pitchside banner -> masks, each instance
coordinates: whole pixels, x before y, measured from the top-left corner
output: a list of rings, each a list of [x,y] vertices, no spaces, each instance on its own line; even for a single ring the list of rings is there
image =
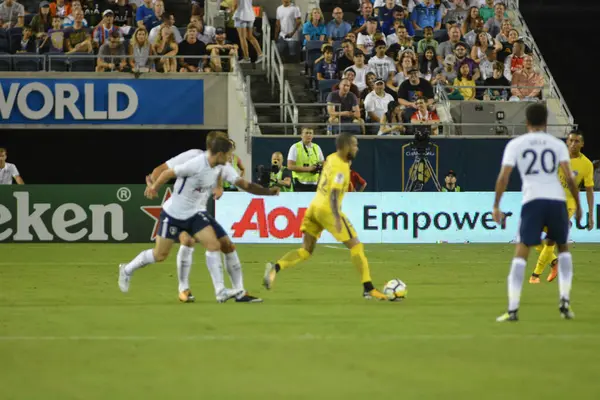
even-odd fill
[[[440,241],[455,243],[471,242],[476,243],[508,243],[515,239],[521,205],[521,193],[509,192],[504,195],[501,208],[507,215],[506,222],[500,226],[493,221],[491,211],[494,195],[490,192],[440,193],[384,193],[347,193],[343,201],[343,209],[363,243],[434,243]],[[309,193],[283,193],[276,197],[257,197],[243,193],[226,193],[216,204],[216,217],[236,243],[301,243],[300,225],[306,209],[315,194]],[[575,223],[571,231],[571,239],[577,242],[600,242],[600,223],[597,218],[594,229],[590,232]],[[324,243],[335,243],[333,237],[325,231],[320,240]],[[600,193],[596,193],[595,215],[600,212]],[[581,198],[584,210],[588,210],[584,192]],[[587,223],[585,214],[582,222]]]
[[[7,77],[0,80],[0,128],[45,125],[75,127],[79,125],[136,126],[171,126],[218,127],[226,124],[227,94],[227,79],[225,75],[185,77],[173,79],[160,79],[143,77],[137,78],[130,74],[113,74],[86,76],[75,75],[64,79],[65,74],[57,75],[50,76],[19,78]],[[211,98],[210,104],[205,104],[205,98]]]

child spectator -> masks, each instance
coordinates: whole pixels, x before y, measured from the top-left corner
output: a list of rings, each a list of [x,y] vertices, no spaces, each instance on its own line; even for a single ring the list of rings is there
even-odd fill
[[[426,48],[431,47],[437,52],[438,42],[432,37],[434,36],[433,32],[433,28],[428,26],[424,28],[424,39],[420,40],[417,45],[417,53],[420,55],[424,53]]]
[[[453,86],[457,87],[462,86],[459,88],[457,88],[459,92],[462,96],[464,100],[474,100],[476,91],[475,86],[475,82],[472,77],[468,63],[464,62],[460,65],[458,70],[457,77],[454,81]]]
[[[500,100],[508,100],[508,91],[510,88],[510,81],[503,75],[504,65],[496,60],[493,64],[493,69],[492,76],[487,78],[484,82],[484,86],[498,86],[505,87],[505,89],[499,88],[487,89],[484,95],[484,100],[491,100],[495,101]]]
[[[317,77],[317,80],[333,79],[337,79],[337,65],[333,59],[333,46],[326,45],[323,51],[324,59],[319,62],[316,66],[315,69]]]
[[[36,43],[31,26],[24,26],[22,32],[22,36],[20,42],[17,35],[17,40],[12,44],[12,49],[16,49],[14,53],[36,53]]]
[[[424,54],[420,55],[419,60],[419,67],[421,75],[430,82],[433,76],[433,73],[439,66],[434,47],[428,47],[424,52]]]

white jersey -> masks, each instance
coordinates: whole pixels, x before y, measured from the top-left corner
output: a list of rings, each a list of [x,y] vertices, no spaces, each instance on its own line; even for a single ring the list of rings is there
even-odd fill
[[[186,162],[204,153],[204,151],[199,149],[191,149],[176,156],[170,159],[165,163],[167,167],[171,169],[178,165],[184,164]]]
[[[9,185],[13,183],[13,178],[20,175],[15,165],[10,163],[5,163],[5,166],[2,168],[0,168],[0,184],[7,184]]]
[[[566,201],[565,192],[560,182],[558,174],[561,162],[570,162],[569,152],[565,143],[559,139],[549,134],[541,132],[536,132],[523,135],[513,139],[506,146],[502,162],[502,166],[518,167],[522,182],[523,199],[522,204],[539,199],[559,200]]]
[[[171,163],[177,177],[174,187],[172,196],[167,200],[163,206],[163,210],[170,216],[175,219],[184,220],[191,218],[196,213],[207,210],[207,202],[217,184],[219,176],[234,185],[240,176],[230,163],[223,166],[210,167],[208,160],[208,154],[199,150],[190,150],[179,155],[169,160],[167,164]],[[200,153],[194,157],[190,158],[193,152]]]

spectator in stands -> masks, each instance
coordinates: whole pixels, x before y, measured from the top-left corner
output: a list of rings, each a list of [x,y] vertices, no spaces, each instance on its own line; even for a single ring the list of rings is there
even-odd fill
[[[478,64],[482,61],[485,60],[487,51],[490,47],[494,52],[500,51],[502,49],[502,45],[496,40],[492,40],[488,33],[480,31],[477,36],[475,44],[471,49],[471,59]]]
[[[350,24],[342,19],[344,15],[342,10],[339,6],[333,9],[332,17],[333,15],[333,20],[329,22],[326,26],[326,34],[330,41],[339,41],[344,39],[346,35],[350,32],[352,28]]]
[[[88,20],[87,21],[90,27],[94,27],[102,22],[102,17],[101,12],[106,9],[105,5],[106,3],[95,0],[80,0],[83,11]],[[99,9],[102,4],[102,11]],[[139,0],[140,4],[143,2]],[[110,0],[109,3],[114,0]]]
[[[216,28],[215,33],[215,43],[207,45],[207,50],[211,55],[211,69],[215,72],[231,72],[231,58],[237,57],[238,50],[238,46],[226,40],[226,34],[224,28]]]
[[[354,83],[357,87],[360,93],[367,87],[366,78],[367,73],[371,70],[369,66],[365,65],[365,58],[363,52],[357,49],[354,52],[354,63],[352,67],[355,73]]]
[[[423,27],[430,26],[434,28],[434,37],[441,38],[445,35],[445,30],[441,31],[441,13],[438,7],[436,7],[434,0],[423,0],[415,6],[411,14],[411,20],[416,36],[423,36]]]
[[[433,28],[428,26],[423,29],[424,38],[419,41],[417,45],[417,52],[420,56],[424,53],[426,48],[431,47],[436,51],[439,44],[433,37]]]
[[[31,26],[34,35],[38,40],[43,41],[47,37],[47,33],[52,27],[52,17],[50,13],[50,7],[48,2],[44,0],[40,2],[39,7],[38,13],[33,18],[31,22]]]
[[[323,51],[324,59],[318,62],[318,63],[315,67],[316,77],[317,75],[317,80],[336,79],[338,75],[338,69],[336,64],[333,58],[333,47],[329,45],[326,45]]]
[[[524,51],[524,45],[522,41],[518,41],[513,44],[512,54],[506,57],[504,65],[505,67],[504,74],[508,80],[512,80],[513,74],[523,68],[525,56]]]
[[[396,67],[393,59],[386,55],[386,43],[383,41],[377,41],[375,44],[375,55],[369,59],[368,64],[371,69],[375,72],[378,78],[383,80],[387,83],[392,81],[396,73]]]
[[[390,88],[397,92],[400,86],[403,82],[409,78],[409,71],[413,69],[418,67],[416,60],[409,51],[405,51],[407,52],[399,53],[398,71],[393,79],[393,83],[390,85]],[[419,72],[419,78],[421,75]]]
[[[162,27],[167,27],[171,28],[176,42],[178,44],[183,41],[181,34],[174,24],[174,15],[171,13],[165,13],[167,12],[161,14],[162,24],[152,29],[149,33],[149,40],[152,45],[156,44]]]
[[[93,30],[92,37],[97,46],[100,46],[104,44],[112,34],[113,32],[117,32],[117,34],[120,34],[120,30],[114,24],[114,12],[110,9],[108,9],[103,12],[103,19],[101,24],[100,24]]]
[[[438,116],[435,110],[430,111],[428,108],[428,100],[424,96],[420,96],[416,99],[415,103],[417,107],[416,111],[412,114],[411,119],[411,124],[427,125],[431,125],[431,135],[438,135],[438,127],[436,124],[440,121]]]
[[[43,41],[40,46],[40,51],[43,52],[49,51],[51,53],[63,53],[65,49],[65,33],[62,29],[62,17],[58,16],[54,16],[52,19],[52,27],[47,33],[47,35]]]
[[[486,51],[486,58],[482,60],[479,64],[479,68],[481,76],[480,79],[485,80],[492,77],[493,73],[494,65],[497,59],[495,49],[490,47]]]
[[[479,9],[476,7],[470,7],[466,16],[463,22],[458,25],[461,27],[461,34],[464,35],[473,30],[478,29],[478,25]]]
[[[7,163],[7,150],[4,148],[0,148],[0,184],[7,185],[12,185],[13,179],[20,185],[24,184],[22,177],[21,177],[15,164]]]
[[[110,7],[113,11],[115,16],[114,20],[114,24],[120,29],[122,34],[127,34],[134,25],[133,23],[134,19],[134,13],[133,8],[128,2],[128,0],[119,0]]]
[[[361,3],[361,13],[355,20],[353,27],[356,34],[362,33],[366,32],[368,20],[373,17],[373,6],[369,1]]]
[[[469,73],[474,80],[478,80],[480,77],[480,72],[477,63],[473,60],[467,56],[467,45],[461,42],[455,46],[455,54],[457,61],[456,67],[457,71],[460,66],[465,63],[469,65],[470,71]]]
[[[313,8],[310,15],[309,20],[303,26],[302,32],[304,37],[303,45],[306,45],[306,42],[310,40],[317,40],[324,41],[327,33],[324,22],[324,18],[322,12],[319,8]]]
[[[388,103],[388,108],[386,113],[384,113],[380,121],[380,127],[377,136],[399,135],[405,133],[405,127],[402,125],[392,125],[395,124],[402,123],[402,106],[396,101],[392,101]]]
[[[542,75],[534,70],[533,63],[533,57],[529,55],[524,56],[523,68],[513,73],[511,84],[512,87],[511,92],[513,96],[512,101],[515,97],[521,100],[532,100],[540,96],[542,88],[544,85],[544,79]]]
[[[179,72],[201,72],[207,70],[207,61],[206,54],[207,56],[206,46],[202,41],[198,40],[198,32],[196,27],[194,24],[190,23],[187,28],[185,39],[179,44],[178,55],[187,56],[194,56],[196,58],[186,57],[179,57]],[[200,56],[204,56],[204,58],[198,58]]]
[[[356,75],[355,71],[352,67],[348,67],[347,69],[343,71],[343,74],[342,79],[347,79],[350,83],[350,92],[354,94],[357,98],[357,100],[360,96],[360,92],[358,88],[354,83]],[[332,91],[340,90],[339,89],[339,83],[337,83],[332,87]]]
[[[467,32],[464,36],[464,42],[468,44],[469,46],[473,47],[478,38],[478,34],[483,31],[485,32],[483,28],[484,26],[483,18],[480,17],[482,16],[477,16],[475,22],[475,28]]]
[[[301,13],[297,5],[291,4],[291,0],[282,0],[282,4],[277,8],[276,15],[275,35],[277,48],[282,57],[286,54],[285,49],[291,58],[295,58],[299,47],[299,43],[297,33],[302,25],[301,20]]]
[[[22,35],[19,39],[19,36],[14,36],[15,40],[11,46],[14,53],[36,53],[36,41],[31,27],[26,25],[22,30]]]
[[[350,32],[346,35],[345,39],[351,40],[355,48],[357,47],[356,40],[357,42],[357,36],[354,32]]]
[[[154,55],[154,51],[148,39],[148,33],[144,25],[137,28],[133,35],[129,48],[130,60],[130,65],[133,71],[138,72],[147,72],[150,68],[152,63],[150,57]]]
[[[156,65],[156,70],[159,72],[163,72],[168,73],[177,71],[177,64],[175,56],[178,54],[178,45],[175,40],[175,37],[173,33],[173,28],[168,26],[163,26],[160,31],[158,40],[153,46],[154,53],[160,57]]]
[[[347,123],[355,123],[355,126],[345,126],[341,128],[342,130],[359,134],[362,133],[363,128],[358,98],[350,91],[351,83],[348,79],[342,79],[339,84],[339,90],[330,92],[327,97],[327,111],[329,116],[328,121],[329,124]],[[340,126],[329,126],[333,133],[338,133]]]
[[[388,53],[393,59],[397,59],[398,55],[399,54],[407,50],[415,51],[415,46],[412,38],[408,36],[407,28],[402,25],[399,25],[396,30],[395,37],[395,43],[391,44],[386,42],[388,45]]]
[[[398,92],[398,99],[401,105],[405,106],[405,110],[403,114],[403,120],[408,122],[416,110],[417,110],[416,101],[420,96],[427,98],[428,106],[432,108],[434,100],[434,92],[431,83],[426,80],[419,77],[419,71],[415,66],[409,71],[409,79],[405,80],[400,86]]]
[[[502,63],[496,61],[493,65],[493,75],[484,80],[484,86],[500,86],[506,88],[504,89],[500,88],[486,89],[484,96],[484,100],[491,100],[495,101],[508,99],[508,91],[510,87],[510,81],[503,75],[504,67]]]
[[[350,169],[350,180],[348,190],[350,192],[362,192],[366,189],[367,184],[366,180],[362,178],[359,173],[355,171],[352,169]],[[351,159],[349,162],[350,168],[352,164],[352,163]]]
[[[456,184],[457,180],[455,172],[451,169],[446,176],[444,181],[444,185],[442,188],[442,192],[462,192],[461,187]]]
[[[423,77],[430,82],[433,76],[433,71],[435,71],[439,66],[434,47],[428,47],[425,51],[419,58],[419,63],[418,63],[420,71],[422,77]]]
[[[83,26],[83,11],[79,9],[74,12],[75,23],[72,27],[65,29],[65,37],[67,54],[78,53],[93,53],[93,45],[89,30]]]
[[[457,78],[453,81],[453,86],[458,89],[464,100],[474,100],[475,98],[476,91],[475,87],[476,85],[471,73],[469,64],[463,61],[458,69]]]
[[[207,45],[215,42],[215,28],[204,24],[201,15],[192,15],[190,18],[190,22],[196,26],[198,33],[198,39]]]
[[[505,5],[502,3],[497,3],[494,7],[494,17],[487,20],[483,28],[493,37],[495,37],[500,33],[503,22],[505,18],[504,16],[505,12]]]
[[[354,64],[354,57],[355,49],[354,45],[350,39],[344,39],[341,44],[342,52],[340,56],[336,58],[336,62],[338,70],[338,75],[349,67]]]
[[[263,55],[261,47],[253,32],[255,17],[254,11],[252,5],[252,0],[235,0],[234,5],[235,11],[234,16],[234,25],[237,31],[242,51],[243,58],[240,63],[251,63],[248,46],[248,42],[253,47],[256,53],[256,58],[255,62],[259,63],[263,60]]]
[[[6,29],[17,27],[22,27],[24,24],[25,9],[24,9],[23,5],[14,0],[5,0],[0,6],[0,27]]]
[[[498,53],[498,61],[505,63],[506,58],[513,52],[513,47],[515,42],[519,41],[519,32],[515,29],[510,29],[508,36],[508,41],[501,43],[503,47]],[[523,47],[527,50],[526,46]]]
[[[461,37],[461,32],[459,27],[455,26],[450,28],[448,32],[449,40],[440,43],[437,49],[437,53],[438,61],[441,62],[449,55],[454,55],[455,46],[460,43]]]
[[[144,2],[141,6],[137,7],[136,14],[136,22],[138,27],[144,26],[149,33],[154,27],[160,25],[160,20],[156,17],[155,11],[153,7],[153,0],[144,0]],[[162,4],[162,0],[157,0],[156,3],[161,2]],[[164,2],[163,4],[163,11],[164,9]]]
[[[395,100],[390,94],[385,91],[385,81],[380,78],[376,78],[374,85],[374,90],[366,96],[364,103],[366,117],[368,122],[381,124],[382,117],[388,110],[388,104]],[[366,131],[370,134],[376,134],[380,129],[380,125],[375,126],[368,126]]]
[[[395,6],[393,13],[393,19],[385,21],[381,25],[381,30],[386,36],[393,35],[395,36],[397,26],[402,25],[406,27],[409,37],[414,35],[414,30],[410,21],[405,14],[405,9],[400,6]],[[397,40],[387,43],[392,44],[397,42]]]
[[[502,22],[500,32],[496,35],[495,39],[500,42],[507,42],[508,40],[508,36],[511,29],[513,28],[512,23],[509,19],[504,19]]]
[[[485,4],[480,7],[479,10],[479,14],[485,22],[494,16],[495,12],[494,11],[494,0],[485,0]]]
[[[72,14],[71,4],[65,2],[65,0],[57,0],[54,2],[50,3],[50,12],[52,16],[58,16],[64,18],[65,18]]]
[[[438,83],[447,86],[453,83],[457,76],[455,67],[456,63],[456,57],[450,53],[443,61],[443,65],[434,70],[434,74],[430,82],[433,85]]]
[[[121,36],[119,30],[115,30],[110,33],[108,40],[101,45],[99,49],[96,70],[96,72],[123,72],[127,67],[127,63],[126,50],[121,40]]]
[[[378,18],[380,26],[383,26],[384,23],[393,21],[393,15],[396,8],[396,0],[385,0],[383,6],[379,7],[374,7],[374,15]]]
[[[377,19],[374,17],[372,17],[367,20],[366,29],[358,34],[357,41],[357,48],[361,50],[365,55],[366,57],[370,57],[373,53],[375,42],[374,36],[377,32]]]
[[[293,177],[294,192],[312,192],[316,191],[322,165],[324,161],[324,157],[321,148],[315,143],[313,143],[314,129],[305,126],[301,133],[301,141],[294,144],[290,147],[287,158],[287,168],[292,171]]]
[[[74,17],[73,13],[78,9],[83,11],[85,17],[85,12],[82,7],[81,4],[80,0],[73,0],[70,5],[71,5],[71,10],[72,10],[71,14],[64,18],[63,23],[63,28],[65,28],[72,27],[74,23]],[[88,21],[84,18],[82,22],[84,27],[88,28]]]
[[[274,152],[272,155],[270,179],[269,187],[280,187],[281,192],[293,192],[293,177],[292,173],[283,163],[283,154],[280,152]]]

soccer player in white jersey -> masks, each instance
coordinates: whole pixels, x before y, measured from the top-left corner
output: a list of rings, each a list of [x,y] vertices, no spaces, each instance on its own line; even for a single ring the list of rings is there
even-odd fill
[[[131,277],[134,271],[149,264],[163,261],[167,258],[175,239],[179,237],[181,232],[187,232],[195,242],[199,242],[205,247],[207,266],[211,274],[218,302],[224,302],[232,298],[245,295],[241,278],[241,267],[236,253],[238,275],[238,280],[233,281],[234,286],[241,285],[242,289],[225,289],[221,260],[221,243],[219,239],[227,235],[224,230],[206,210],[206,203],[217,184],[219,177],[250,193],[258,195],[277,195],[280,191],[276,188],[267,189],[239,178],[234,168],[223,168],[230,156],[232,145],[226,138],[218,137],[210,143],[209,152],[201,154],[186,162],[163,171],[155,182],[146,189],[145,196],[155,199],[161,186],[173,178],[177,178],[172,195],[163,206],[160,218],[160,226],[155,248],[143,251],[130,262],[119,266],[119,286],[122,292],[128,292]]]
[[[534,104],[527,107],[526,114],[528,133],[513,139],[506,146],[502,162],[502,167],[497,180],[493,216],[496,223],[502,223],[504,216],[499,207],[501,198],[508,184],[510,175],[514,167],[518,168],[521,177],[523,197],[516,248],[508,279],[508,311],[496,319],[498,322],[518,321],[518,312],[527,259],[529,254],[530,247],[540,245],[543,229],[547,226],[547,239],[550,245],[557,244],[559,253],[559,310],[562,317],[566,319],[575,318],[570,305],[570,295],[573,273],[572,257],[568,248],[569,217],[567,213],[566,196],[559,179],[558,170],[562,170],[569,189],[576,201],[576,220],[580,221],[582,213],[579,200],[579,195],[571,172],[569,152],[565,143],[546,132],[548,113],[546,106],[542,104]]]

